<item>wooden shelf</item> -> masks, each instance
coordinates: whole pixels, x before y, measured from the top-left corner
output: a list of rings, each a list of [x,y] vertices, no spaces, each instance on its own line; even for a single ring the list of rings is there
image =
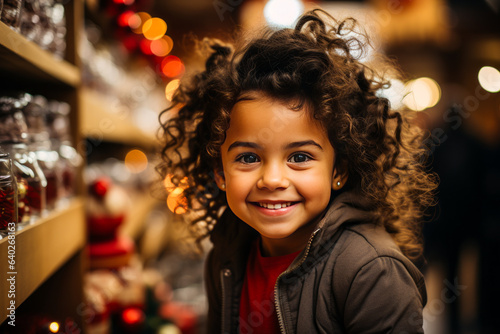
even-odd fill
[[[15,271],[15,294],[16,308],[22,303],[45,281],[61,267],[66,261],[83,248],[86,242],[86,228],[83,199],[74,199],[66,209],[56,211],[32,225],[27,226],[16,234],[15,243],[15,270],[9,270],[8,257],[9,244],[7,238],[0,240],[0,269],[0,290],[2,294],[0,298],[0,323],[4,321],[8,315],[7,310],[11,300],[7,297],[10,285],[6,278],[11,276],[8,272]]]
[[[75,66],[66,61],[57,59],[49,52],[44,50],[34,43],[26,39],[25,37],[14,31],[5,24],[0,21],[0,68],[2,72],[9,73],[14,78],[20,76],[27,79],[36,79],[43,81],[47,80],[54,83],[61,83],[72,87],[76,87],[80,84],[81,78],[79,69]]]
[[[80,90],[80,118],[79,122],[83,136],[97,140],[116,142],[132,145],[137,145],[145,147],[151,147],[155,145],[157,140],[154,133],[146,133],[135,125],[129,114],[123,112],[119,105],[97,92],[87,89]]]

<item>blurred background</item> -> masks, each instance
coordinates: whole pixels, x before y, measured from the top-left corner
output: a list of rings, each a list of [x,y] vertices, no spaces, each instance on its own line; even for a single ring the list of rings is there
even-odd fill
[[[160,147],[157,136],[159,113],[169,106],[172,95],[182,79],[203,66],[194,49],[195,40],[210,37],[231,41],[236,35],[264,27],[291,27],[301,12],[320,7],[338,19],[355,17],[371,36],[374,49],[394,60],[403,75],[380,93],[390,99],[392,107],[418,111],[417,123],[431,133],[426,144],[430,167],[439,175],[438,206],[429,210],[424,227],[426,263],[420,264],[427,281],[428,299],[424,314],[425,333],[498,333],[500,289],[500,93],[500,0],[373,0],[357,1],[253,0],[0,0],[1,15],[0,32],[0,145],[3,176],[17,179],[17,261],[29,264],[19,269],[16,318],[22,333],[128,333],[203,333],[206,309],[202,280],[203,256],[194,251],[183,220],[183,188],[174,186],[171,179],[159,180],[155,171]],[[0,332],[14,333],[6,312]],[[2,227],[1,247],[7,248],[7,224]],[[13,182],[0,183],[0,187],[14,191]],[[2,311],[10,302],[2,295]],[[11,207],[8,201],[2,198],[2,209]],[[57,296],[61,302],[47,302]]]

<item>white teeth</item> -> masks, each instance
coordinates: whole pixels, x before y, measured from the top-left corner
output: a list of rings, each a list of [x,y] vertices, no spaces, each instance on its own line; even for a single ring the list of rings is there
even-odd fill
[[[268,203],[259,203],[259,207],[260,206],[264,208],[271,209],[276,210],[274,209],[279,209],[291,206],[291,202],[288,202],[284,203],[280,203],[276,204]]]

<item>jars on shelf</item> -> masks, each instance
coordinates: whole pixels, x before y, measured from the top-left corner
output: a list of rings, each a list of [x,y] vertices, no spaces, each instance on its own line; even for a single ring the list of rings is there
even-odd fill
[[[8,235],[9,232],[15,231],[18,218],[17,185],[12,168],[12,161],[7,153],[0,152],[0,239]]]
[[[1,21],[2,21],[16,31],[20,33],[27,39],[37,44],[42,48],[51,51],[57,58],[63,58],[66,50],[66,27],[65,10],[63,5],[60,1],[52,0],[0,0]],[[3,10],[1,8],[2,2],[4,3]]]
[[[57,202],[60,196],[62,185],[62,175],[59,162],[59,155],[52,147],[49,135],[49,130],[46,121],[47,105],[48,103],[45,97],[38,95],[33,96],[29,94],[21,94],[20,98],[25,100],[26,104],[23,106],[22,111],[26,120],[28,132],[28,146],[30,150],[35,153],[37,161],[45,176],[47,182],[46,193],[46,205],[48,210],[54,210],[57,206]]]
[[[61,178],[60,197],[63,201],[74,196],[76,188],[76,178],[77,168],[83,163],[83,159],[72,145],[70,133],[70,123],[69,119],[70,107],[68,103],[53,100],[49,102],[46,118],[48,127],[52,150],[56,151],[59,155],[59,170],[61,174]]]
[[[34,221],[44,214],[46,209],[46,192],[47,182],[42,170],[39,166],[34,152],[30,152],[26,143],[27,139],[27,126],[21,109],[26,102],[23,99],[10,97],[0,97],[0,149],[4,152],[9,154],[12,161],[13,174],[15,175],[17,191],[17,208],[18,214],[17,219],[17,229],[24,227],[27,224]]]

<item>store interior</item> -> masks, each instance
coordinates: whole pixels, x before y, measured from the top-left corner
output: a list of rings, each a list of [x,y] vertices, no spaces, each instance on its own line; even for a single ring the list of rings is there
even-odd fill
[[[174,186],[168,176],[162,180],[156,170],[161,148],[160,113],[170,106],[173,94],[182,80],[203,68],[202,56],[194,50],[197,42],[206,37],[229,41],[263,27],[291,27],[301,12],[320,7],[338,19],[353,17],[368,31],[375,50],[395,61],[403,79],[394,79],[384,93],[395,109],[418,111],[417,123],[431,134],[424,144],[428,149],[429,167],[439,175],[438,204],[429,209],[424,223],[425,261],[420,267],[426,278],[428,298],[424,313],[424,332],[432,334],[496,333],[500,325],[497,302],[500,297],[500,248],[500,141],[500,0],[367,0],[361,1],[255,0],[0,0],[0,153],[1,181],[0,296],[1,333],[204,333],[207,308],[203,283],[203,261],[210,244],[206,239],[199,248],[189,233],[189,217],[184,214],[182,187]],[[18,221],[13,231],[7,222]]]

